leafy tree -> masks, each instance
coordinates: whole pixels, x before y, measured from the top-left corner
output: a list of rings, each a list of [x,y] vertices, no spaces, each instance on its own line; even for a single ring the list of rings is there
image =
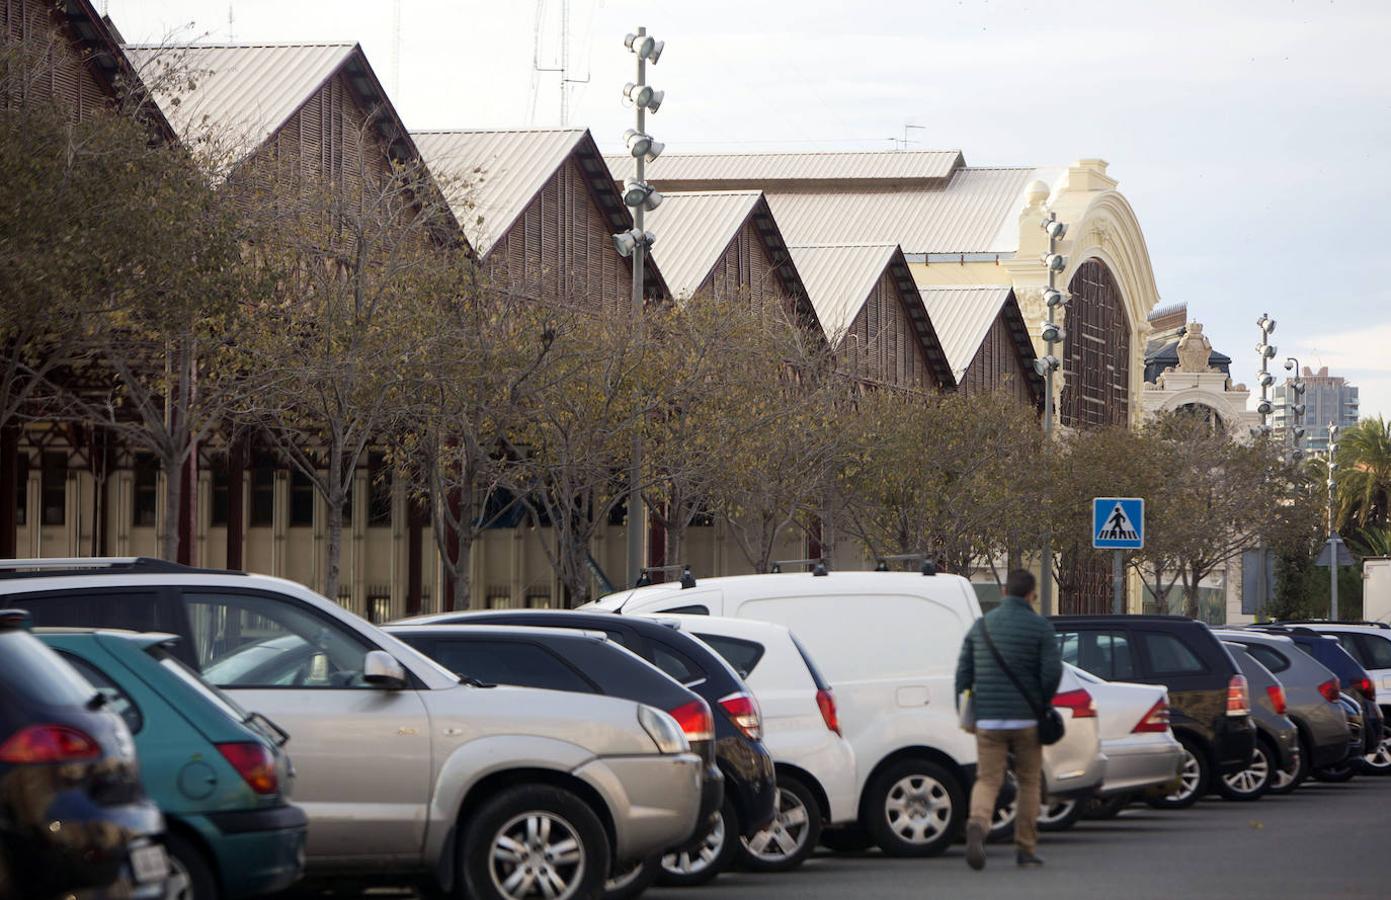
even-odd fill
[[[1337,486],[1337,516],[1340,525],[1371,526],[1384,527],[1391,523],[1388,514],[1391,510],[1391,428],[1383,417],[1363,420],[1339,434],[1337,457],[1338,468],[1335,479]]]

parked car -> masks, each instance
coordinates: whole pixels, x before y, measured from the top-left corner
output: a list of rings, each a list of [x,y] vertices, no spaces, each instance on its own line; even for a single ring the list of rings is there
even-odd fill
[[[1174,788],[1185,759],[1184,746],[1176,739],[1170,726],[1170,712],[1167,689],[1161,685],[1108,681],[1077,667],[1065,664],[1065,668],[1081,681],[1097,703],[1102,749],[1107,761],[1104,780],[1095,797],[1083,806],[1083,814],[1099,818],[1110,817],[1145,793],[1161,790],[1168,795]]]
[[[602,613],[561,610],[496,610],[490,611],[443,613],[404,620],[399,624],[422,625],[432,624],[532,626],[600,631],[705,699],[715,716],[716,759],[725,777],[725,800],[716,823],[699,846],[664,856],[660,883],[693,886],[713,879],[732,862],[738,846],[736,836],[750,837],[775,820],[776,777],[772,758],[761,739],[761,719],[756,700],[734,670],[705,644],[678,631],[675,626],[644,619],[625,619]]]
[[[1337,639],[1301,625],[1254,625],[1251,630],[1287,635],[1299,647],[1338,676],[1344,692],[1354,696],[1360,706],[1364,725],[1363,734],[1364,744],[1360,753],[1355,754],[1357,763],[1353,770],[1360,770],[1363,766],[1362,758],[1369,754],[1375,754],[1381,744],[1385,727],[1385,722],[1376,698],[1375,686],[1368,672],[1348,653]],[[1330,767],[1340,776],[1343,770],[1340,763]],[[1322,770],[1325,776],[1331,773],[1328,766]]]
[[[1247,651],[1244,645],[1233,642],[1223,642],[1247,679],[1251,700],[1251,714],[1257,729],[1257,741],[1249,766],[1243,770],[1221,776],[1216,785],[1218,792],[1227,799],[1243,801],[1258,799],[1273,785],[1276,771],[1295,772],[1300,767],[1298,729],[1288,717],[1285,692],[1279,680]]]
[[[210,686],[168,650],[177,638],[159,633],[38,629],[37,637],[58,653],[106,697],[106,707],[121,716],[133,734],[145,789],[165,815],[167,846],[180,900],[236,899],[276,892],[299,880],[303,868],[307,818],[301,809],[288,803],[293,771],[282,747],[287,737],[270,722],[248,714],[224,693]]]
[[[182,638],[170,651],[204,674],[245,645],[279,639],[315,648],[287,685],[252,674],[212,680],[243,705],[269,716],[294,736],[297,798],[309,815],[307,873],[421,879],[480,900],[498,900],[542,879],[557,893],[584,899],[601,896],[609,871],[684,841],[696,828],[703,766],[675,721],[663,711],[617,698],[463,684],[456,675],[361,618],[299,584],[265,576],[197,569],[141,558],[0,561],[0,603],[26,607],[41,625],[160,630]]]
[[[160,811],[141,786],[134,742],[125,721],[106,707],[105,697],[68,664],[28,632],[30,617],[21,610],[0,609],[0,898],[56,897],[91,891],[101,895],[151,900],[165,897],[169,872]]]
[[[693,749],[704,761],[704,778],[699,821],[704,824],[695,837],[704,838],[723,802],[724,777],[715,760],[714,723],[710,707],[702,698],[599,632],[517,626],[447,625],[387,625],[384,630],[457,673],[483,682],[625,698],[667,711],[681,727]],[[660,871],[661,854],[656,854],[624,871],[611,873],[606,894],[609,899],[637,896],[651,884]]]
[[[1381,740],[1373,750],[1364,756],[1363,769],[1371,774],[1391,774],[1391,730],[1387,721],[1391,716],[1391,626],[1384,622],[1335,622],[1309,621],[1301,624],[1317,632],[1337,639],[1342,647],[1367,671],[1372,683],[1372,690],[1382,714],[1383,726]],[[1281,624],[1294,625],[1299,623],[1286,622]]]
[[[1255,726],[1251,718],[1248,685],[1230,654],[1205,624],[1180,616],[1125,615],[1054,616],[1053,623],[1059,637],[1063,659],[1101,678],[1165,685],[1169,692],[1172,730],[1186,751],[1179,789],[1170,794],[1146,799],[1153,805],[1171,808],[1190,807],[1212,787],[1213,779],[1247,768],[1255,745]]]
[[[853,849],[870,840],[891,856],[927,856],[942,853],[963,829],[976,763],[975,739],[959,729],[955,712],[954,674],[961,643],[981,611],[973,587],[961,576],[899,572],[827,572],[820,566],[814,572],[723,577],[649,586],[619,592],[597,600],[591,607],[625,615],[665,613],[712,615],[771,622],[789,627],[808,649],[834,690],[842,729],[856,756],[857,828],[827,829],[822,842],[836,849]],[[1094,720],[1083,720],[1077,730],[1092,735],[1092,751],[1086,760],[1045,752],[1044,778],[1050,797],[1088,796],[1101,783],[1105,770]],[[1092,701],[1084,692],[1059,698],[1085,717]]]
[[[1340,684],[1336,675],[1298,647],[1288,636],[1243,629],[1224,629],[1214,632],[1221,640],[1240,644],[1280,681],[1285,694],[1287,715],[1297,728],[1300,750],[1298,766],[1294,771],[1277,770],[1267,792],[1281,794],[1293,792],[1315,770],[1342,762],[1347,756],[1349,740],[1347,716],[1339,700]]]
[[[789,629],[771,623],[712,616],[663,616],[662,621],[674,621],[679,629],[697,638],[719,653],[745,680],[762,709],[764,741],[776,764],[779,809],[774,824],[741,841],[741,865],[754,871],[782,871],[796,867],[816,849],[824,825],[855,822],[855,760],[853,750],[841,734],[834,691],[817,668],[810,654]]]

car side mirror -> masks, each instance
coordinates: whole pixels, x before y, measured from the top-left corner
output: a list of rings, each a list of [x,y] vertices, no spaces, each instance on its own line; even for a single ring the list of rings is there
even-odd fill
[[[405,688],[409,682],[403,666],[390,654],[381,650],[372,650],[367,653],[364,659],[363,680],[369,685],[388,690],[399,690]]]

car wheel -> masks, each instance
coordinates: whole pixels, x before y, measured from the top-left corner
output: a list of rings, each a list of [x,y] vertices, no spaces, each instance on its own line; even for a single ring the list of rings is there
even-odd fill
[[[905,759],[887,767],[875,778],[867,795],[866,826],[875,843],[890,857],[920,857],[941,855],[960,831],[965,815],[965,794],[959,780],[943,766],[927,760]]]
[[[1391,774],[1391,729],[1383,729],[1382,739],[1373,752],[1367,754],[1363,757],[1362,768],[1365,773],[1373,775],[1386,775]]]
[[[867,850],[875,844],[866,830],[857,823],[823,829],[820,840],[822,846],[836,853],[859,853]]]
[[[655,856],[616,868],[604,885],[604,900],[630,900],[639,896],[653,884],[661,870],[661,856]]]
[[[759,872],[780,872],[794,869],[807,859],[816,847],[822,828],[822,818],[819,804],[811,790],[795,777],[783,775],[778,777],[776,818],[772,824],[749,838],[740,838],[740,863],[747,870]]]
[[[1268,793],[1276,795],[1287,795],[1296,790],[1310,776],[1310,750],[1306,737],[1300,733],[1295,764],[1290,770],[1276,769],[1268,789]]]
[[[1081,819],[1084,802],[1074,799],[1069,800],[1046,800],[1041,808],[1038,823],[1039,830],[1047,832],[1057,832],[1069,830]]]
[[[1195,742],[1185,737],[1178,738],[1184,749],[1184,757],[1180,772],[1180,783],[1178,789],[1169,794],[1151,798],[1146,801],[1152,807],[1162,809],[1181,809],[1190,807],[1208,792],[1210,781],[1210,765],[1207,756]]]
[[[195,844],[173,832],[167,832],[164,841],[170,864],[170,885],[165,900],[216,900],[221,894],[216,876],[205,855]]]
[[[1349,759],[1334,765],[1322,768],[1314,771],[1312,776],[1318,781],[1328,783],[1343,783],[1351,780],[1357,773],[1357,765],[1358,759]]]
[[[661,859],[661,867],[657,877],[658,883],[667,886],[687,887],[707,884],[731,864],[738,843],[737,838],[741,830],[737,813],[730,798],[726,795],[714,825],[703,841],[692,848],[664,855]]]
[[[538,896],[552,900],[597,900],[603,893],[608,870],[609,844],[604,828],[591,807],[565,789],[542,785],[527,785],[508,789],[488,800],[468,821],[462,846],[463,887],[470,900],[524,900]]]
[[[1132,794],[1127,793],[1103,798],[1093,798],[1087,801],[1082,810],[1082,818],[1090,820],[1110,820],[1115,818],[1137,798]]]
[[[1257,742],[1249,767],[1241,771],[1221,776],[1217,784],[1218,790],[1225,799],[1237,801],[1249,801],[1258,799],[1264,795],[1272,784],[1273,773],[1276,769],[1273,754],[1264,740]]]

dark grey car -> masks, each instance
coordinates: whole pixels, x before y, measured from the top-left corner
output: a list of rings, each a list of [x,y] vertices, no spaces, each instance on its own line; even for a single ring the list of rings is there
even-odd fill
[[[1339,684],[1333,673],[1297,647],[1290,638],[1264,632],[1228,629],[1215,632],[1223,641],[1242,645],[1251,656],[1279,680],[1285,692],[1286,716],[1297,726],[1301,760],[1296,772],[1277,771],[1269,792],[1288,793],[1298,787],[1313,769],[1335,764],[1346,756],[1349,737],[1347,716],[1339,702]]]
[[[1301,754],[1296,724],[1286,715],[1286,696],[1281,682],[1240,643],[1224,642],[1227,648],[1237,663],[1248,684],[1251,714],[1257,728],[1257,740],[1251,763],[1247,769],[1222,776],[1216,787],[1225,798],[1233,800],[1255,800],[1264,795],[1274,782],[1275,772],[1283,772],[1291,776],[1299,770]]]

